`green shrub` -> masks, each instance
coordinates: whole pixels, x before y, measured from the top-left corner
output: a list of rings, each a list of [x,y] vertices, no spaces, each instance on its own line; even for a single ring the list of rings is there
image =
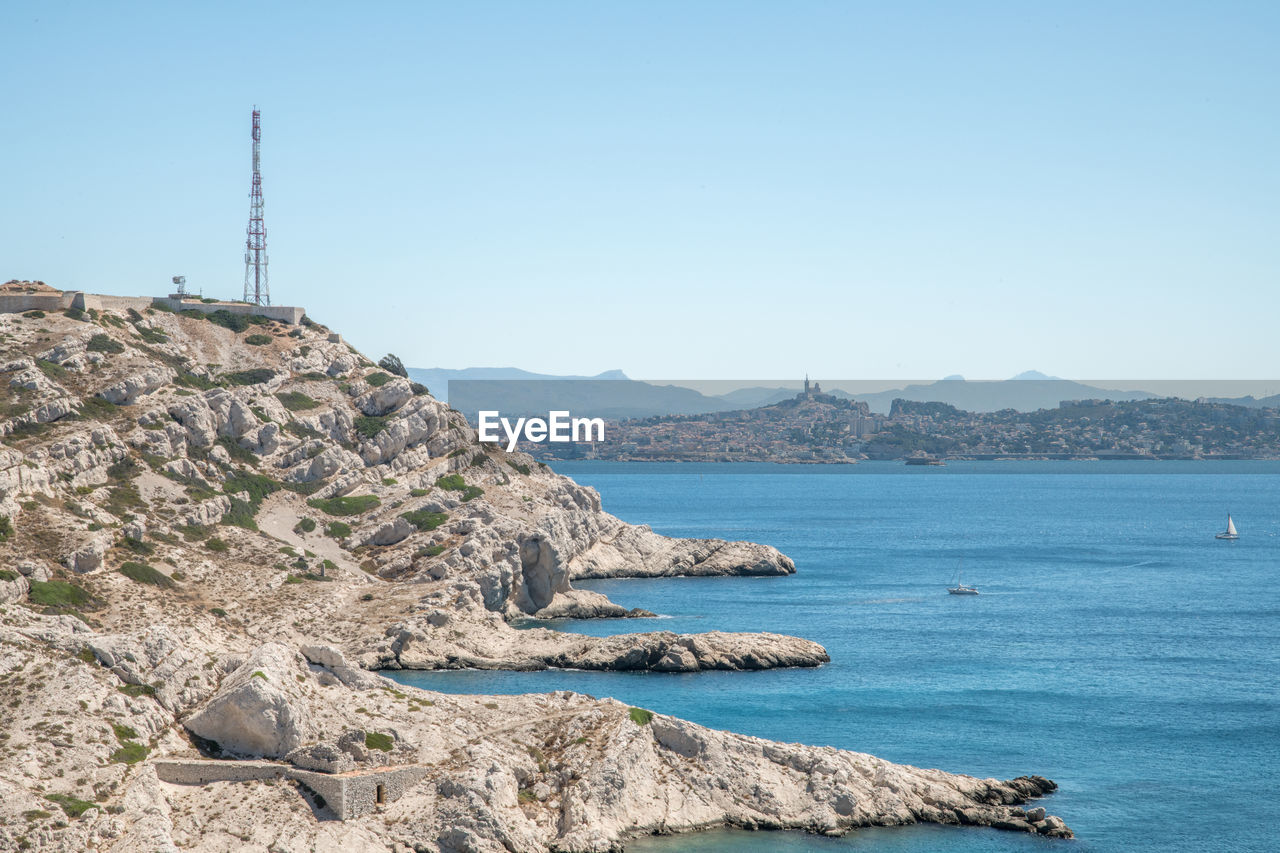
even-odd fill
[[[233,439],[229,436],[220,436],[216,441],[217,445],[225,449],[230,457],[235,461],[246,464],[257,466],[259,461],[258,457],[250,451],[240,445]]]
[[[172,579],[158,570],[146,564],[126,561],[119,567],[118,571],[125,576],[135,581],[163,588],[172,588],[176,585]]]
[[[297,421],[292,420],[282,426],[284,430],[300,438],[322,438],[323,434],[316,430]]]
[[[365,738],[365,744],[367,748],[387,752],[392,751],[394,744],[393,739],[388,735],[375,732],[367,732]]]
[[[411,381],[410,384],[410,391],[416,396],[420,396],[429,394],[429,389],[424,385],[420,383]]]
[[[155,689],[152,685],[144,684],[122,684],[117,687],[119,692],[132,697],[151,696],[155,696]]]
[[[417,556],[434,557],[438,556],[445,551],[445,546],[441,544],[435,544],[421,548],[417,553]]]
[[[30,584],[29,599],[32,604],[51,607],[67,607],[72,608],[85,606],[94,601],[93,596],[84,589],[72,583],[52,580],[45,582],[31,580]]]
[[[214,304],[220,301],[219,299],[215,298],[203,298],[203,297],[199,300],[204,304]]]
[[[135,740],[139,737],[137,731],[131,727],[123,724],[116,723],[112,723],[112,729],[118,741],[123,743],[129,740]]]
[[[302,517],[294,528],[295,531],[305,533],[313,532],[317,526],[315,520],[309,517]]]
[[[8,515],[0,515],[0,543],[6,542],[14,535],[15,531],[10,518]]]
[[[366,439],[371,439],[387,428],[389,420],[389,416],[379,416],[357,415],[354,420],[354,428],[357,434]]]
[[[107,467],[106,472],[109,479],[117,481],[125,481],[130,480],[142,473],[142,467],[132,456],[126,456]]]
[[[387,354],[378,362],[378,366],[391,373],[404,378],[408,378],[407,371],[402,362],[395,354]]]
[[[36,359],[36,366],[49,378],[55,380],[61,380],[67,378],[67,369],[58,364],[44,359]]]
[[[228,382],[234,385],[243,386],[261,384],[270,380],[276,375],[275,371],[265,368],[257,368],[225,374],[223,378]]]
[[[135,326],[136,333],[147,343],[152,344],[161,344],[168,341],[168,335],[161,330],[151,327]]]
[[[19,576],[19,573],[8,569],[0,569],[0,582],[8,582],[16,580]]]
[[[448,514],[441,512],[433,512],[423,509],[404,513],[399,516],[407,520],[420,531],[434,530],[448,520]]]
[[[284,582],[284,583],[289,584],[298,584],[304,582],[304,578],[297,576],[293,574],[288,574]]]
[[[460,474],[455,473],[439,477],[436,482],[437,486],[446,490],[460,492],[462,501],[467,502],[483,494],[484,490],[480,487],[468,485]]]
[[[84,311],[78,308],[70,307],[63,312],[63,315],[73,320],[84,321],[86,320],[86,315]]]
[[[175,383],[182,386],[193,388],[199,390],[208,390],[219,387],[219,383],[205,376],[184,371],[180,371],[175,378]]]
[[[380,387],[393,380],[391,375],[379,372],[371,374],[365,377],[365,381],[372,387]]]
[[[135,485],[131,482],[112,487],[109,491],[104,506],[112,514],[122,518],[130,514],[130,510],[141,510],[146,508],[146,504],[142,499]]]
[[[240,471],[228,476],[223,485],[223,492],[229,496],[247,492],[247,500],[252,506],[255,514],[265,498],[282,488],[279,483],[261,474]]]
[[[229,550],[229,546],[227,542],[217,537],[210,536],[205,542],[205,546],[209,551],[217,553],[224,553]]]
[[[109,336],[103,333],[92,335],[86,346],[87,351],[114,354],[122,353],[125,349],[123,345]]]
[[[24,312],[22,316],[31,319],[42,319],[47,316],[45,312],[39,309],[35,310]]]
[[[244,338],[244,343],[251,345],[260,346],[270,344],[273,340],[272,336],[263,334],[251,334]]]
[[[45,795],[46,800],[58,805],[68,817],[78,818],[86,811],[91,808],[98,808],[98,804],[90,801],[82,800],[70,795],[54,793]]]
[[[149,752],[149,748],[141,743],[130,741],[122,744],[122,746],[113,752],[109,758],[110,763],[135,764],[145,759]]]
[[[255,518],[256,512],[254,507],[247,501],[233,497],[230,502],[231,506],[221,519],[223,525],[235,526],[254,531],[258,530]]]
[[[653,717],[653,712],[648,710],[636,707],[630,707],[628,714],[629,718],[638,725],[646,725],[650,723]]]
[[[83,400],[79,407],[79,412],[82,417],[100,420],[109,419],[119,411],[118,406],[100,397],[92,396]]]
[[[200,312],[209,322],[238,333],[248,329],[250,321],[247,315],[240,314],[231,312],[225,309],[218,309],[206,314]]]
[[[213,615],[220,618],[225,618],[227,614],[223,608],[217,607],[212,607],[209,612]]]
[[[306,502],[311,506],[333,516],[347,516],[364,514],[381,505],[380,500],[374,495],[362,495],[360,496],[346,496],[323,499],[311,499]]]
[[[275,395],[285,408],[290,411],[303,411],[313,409],[321,405],[318,401],[303,393],[298,391],[290,391],[288,392],[282,392]]]
[[[397,480],[393,478],[383,478],[381,483],[385,486],[393,486],[398,484]]]
[[[344,539],[350,536],[352,532],[350,525],[340,521],[329,521],[325,528],[325,534],[331,538],[340,539]]]
[[[421,497],[426,495],[429,493],[429,489],[425,488],[414,488],[409,491],[410,496],[415,497]]]
[[[147,542],[131,537],[126,536],[122,538],[120,545],[133,553],[143,556],[149,556],[155,553],[155,547]]]

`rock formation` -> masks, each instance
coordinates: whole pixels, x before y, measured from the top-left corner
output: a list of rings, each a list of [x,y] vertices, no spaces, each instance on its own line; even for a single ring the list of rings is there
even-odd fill
[[[0,315],[0,703],[0,849],[227,849],[252,843],[266,849],[609,850],[635,834],[728,825],[838,833],[860,826],[918,821],[988,825],[1058,837],[1071,835],[1059,819],[1016,806],[1054,788],[1037,777],[998,782],[892,765],[867,755],[744,738],[585,696],[451,697],[396,685],[369,671],[386,668],[571,668],[685,672],[821,665],[828,654],[811,640],[768,634],[650,632],[599,638],[511,626],[521,618],[642,616],[572,584],[581,578],[791,574],[793,562],[767,545],[666,538],[601,512],[599,496],[522,455],[481,443],[458,413],[373,363],[309,320],[298,328],[258,318],[245,330],[209,317],[132,310]],[[415,769],[382,818],[325,822],[317,773],[344,780],[386,765]],[[259,781],[162,782],[156,768],[212,756],[223,773]],[[284,785],[250,758],[294,768]]]

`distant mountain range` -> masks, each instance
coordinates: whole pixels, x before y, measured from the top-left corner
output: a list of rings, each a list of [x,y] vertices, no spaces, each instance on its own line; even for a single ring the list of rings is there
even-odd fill
[[[535,373],[512,367],[476,367],[461,369],[429,368],[430,369],[408,367],[407,371],[410,379],[427,386],[434,397],[445,402],[449,401],[449,381],[454,380],[629,380],[622,370],[609,370],[593,376],[554,375]]]
[[[474,421],[476,409],[496,409],[510,415],[528,415],[566,408],[574,414],[619,419],[667,415],[689,415],[750,409],[774,404],[798,395],[800,388],[751,384],[713,395],[676,383],[658,383],[632,380],[621,370],[611,370],[591,377],[541,374],[514,368],[408,369],[411,379],[420,382]],[[822,392],[837,398],[866,402],[873,413],[888,414],[894,399],[946,403],[965,411],[984,413],[1010,409],[1023,412],[1057,408],[1062,401],[1092,399],[1132,401],[1170,396],[1139,389],[1112,389],[1055,377],[1028,370],[1007,380],[966,380],[959,375],[928,383],[910,383],[898,388],[862,391],[869,383],[836,380],[823,387]],[[1211,401],[1253,407],[1280,407],[1280,395],[1261,397],[1210,397]],[[451,382],[463,391],[463,399],[451,399]],[[871,387],[883,388],[883,381]]]

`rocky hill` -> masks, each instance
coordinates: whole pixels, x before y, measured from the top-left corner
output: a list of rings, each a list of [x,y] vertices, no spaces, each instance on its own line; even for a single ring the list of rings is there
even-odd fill
[[[180,314],[155,309],[0,315],[0,556],[0,849],[608,850],[632,835],[726,824],[839,832],[855,826],[926,821],[994,825],[1053,836],[1070,835],[1060,820],[1015,805],[1053,788],[1039,777],[997,782],[891,765],[869,756],[744,738],[585,696],[457,697],[400,687],[369,670],[406,667],[579,668],[684,671],[820,665],[827,653],[812,641],[775,635],[642,633],[604,639],[510,625],[517,617],[641,617],[572,584],[586,577],[792,573],[792,562],[772,548],[749,543],[665,538],[602,512],[598,495],[520,455],[479,443],[463,418],[416,384],[379,367],[317,324],[290,325],[225,312]]]

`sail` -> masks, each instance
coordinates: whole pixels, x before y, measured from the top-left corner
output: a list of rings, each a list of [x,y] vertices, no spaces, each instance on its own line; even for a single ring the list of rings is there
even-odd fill
[[[1226,532],[1231,535],[1237,535],[1237,531],[1233,521],[1230,515],[1228,517],[1227,531]]]

